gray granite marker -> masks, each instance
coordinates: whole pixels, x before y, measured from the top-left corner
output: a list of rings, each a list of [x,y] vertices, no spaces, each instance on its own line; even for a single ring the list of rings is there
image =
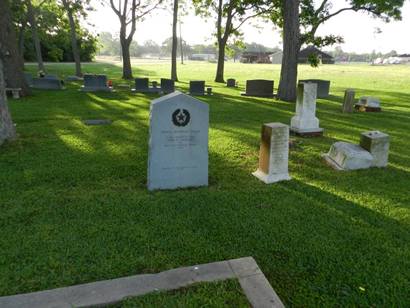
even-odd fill
[[[150,113],[150,132],[149,147],[148,170],[148,190],[163,189],[174,189],[186,187],[208,186],[208,143],[209,109],[208,105],[194,98],[177,91],[173,93],[152,101]]]
[[[306,80],[300,80],[299,83],[313,83],[317,84],[317,98],[325,98],[329,97],[330,93],[330,86],[331,82],[328,80],[312,79],[308,79]]]
[[[288,172],[289,141],[289,126],[281,123],[269,123],[262,126],[260,151],[259,160],[259,166],[257,171],[252,174],[265,183],[268,184],[291,179]]]
[[[345,92],[342,110],[343,113],[352,113],[354,109],[355,99],[355,91],[352,89],[347,89]]]
[[[247,80],[246,83],[246,92],[240,94],[243,96],[257,97],[272,98],[274,95],[273,90],[274,92],[274,81],[272,80],[266,80],[259,79],[255,80]]]
[[[373,157],[372,166],[377,167],[386,167],[388,164],[389,148],[390,142],[390,138],[387,134],[377,131],[368,131],[370,132],[365,132],[361,134],[360,146],[369,152]]]

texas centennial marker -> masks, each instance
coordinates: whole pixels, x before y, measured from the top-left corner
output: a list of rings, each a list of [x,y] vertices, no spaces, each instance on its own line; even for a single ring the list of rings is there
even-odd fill
[[[150,112],[150,127],[148,169],[148,190],[167,189],[174,189],[188,187],[208,186],[208,139],[209,117],[209,106],[206,104],[192,97],[177,91],[152,101]]]

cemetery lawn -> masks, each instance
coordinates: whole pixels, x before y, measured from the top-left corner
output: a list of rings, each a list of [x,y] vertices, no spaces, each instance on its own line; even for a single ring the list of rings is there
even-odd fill
[[[142,307],[229,307],[248,308],[250,304],[242,290],[238,280],[227,280],[227,281],[208,283],[202,283],[178,290],[166,292],[155,292],[146,295],[125,300],[120,305],[116,305],[111,308],[123,307],[121,308]]]
[[[33,96],[18,100],[8,100],[19,139],[0,148],[0,295],[10,295],[144,273],[155,273],[174,268],[248,256],[253,256],[286,306],[349,306],[410,307],[410,66],[329,65],[314,69],[307,66],[300,66],[300,78],[331,79],[331,98],[318,100],[317,115],[325,132],[324,138],[294,138],[296,146],[291,149],[289,170],[293,180],[272,185],[264,184],[250,174],[257,169],[261,124],[269,122],[289,123],[295,108],[295,104],[240,96],[245,80],[259,78],[274,79],[276,88],[279,77],[279,65],[251,65],[227,63],[226,78],[235,77],[240,83],[240,88],[234,90],[212,82],[216,68],[215,64],[189,62],[179,68],[179,89],[187,90],[189,80],[204,79],[214,88],[214,96],[200,98],[210,104],[209,187],[171,191],[148,192],[146,188],[149,104],[155,95],[131,94],[129,90],[120,89],[112,93],[85,93],[78,91],[80,83],[72,83],[63,91],[33,91]],[[336,173],[320,158],[336,140],[359,143],[360,132],[378,129],[391,135],[390,163],[388,168]],[[371,95],[381,98],[383,113],[340,114],[345,88],[356,88],[357,96]],[[135,64],[134,76],[148,76],[152,79],[169,76],[169,64],[144,62]],[[109,63],[84,64],[84,72],[106,73],[115,85],[122,84],[120,67]],[[48,72],[66,76],[74,72],[73,64],[48,65]],[[111,126],[84,126],[83,119],[113,119]],[[205,298],[213,296],[206,288],[199,293]],[[28,70],[35,72],[35,65],[27,65]]]

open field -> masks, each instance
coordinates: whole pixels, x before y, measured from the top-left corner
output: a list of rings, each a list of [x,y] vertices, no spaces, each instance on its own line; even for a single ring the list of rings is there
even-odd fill
[[[149,102],[155,95],[132,94],[125,90],[109,93],[81,93],[78,84],[70,84],[65,91],[35,91],[32,97],[8,102],[20,137],[17,141],[0,148],[0,295],[9,295],[143,273],[154,273],[173,268],[247,256],[253,256],[286,306],[349,306],[410,307],[410,66],[373,67],[364,65],[334,65],[315,68],[300,66],[300,78],[332,79],[331,96],[328,100],[318,100],[317,115],[325,132],[324,138],[306,139],[296,138],[298,146],[291,150],[289,170],[294,180],[266,186],[250,174],[257,169],[261,124],[268,122],[289,123],[294,111],[294,104],[265,99],[240,97],[245,80],[256,78],[274,79],[276,88],[279,76],[279,65],[226,64],[226,78],[234,76],[240,83],[240,89],[230,89],[212,82],[216,64],[190,62],[180,67],[178,89],[187,90],[189,80],[206,79],[214,89],[215,96],[200,98],[210,104],[209,188],[148,192],[146,188]],[[373,169],[350,172],[337,172],[327,166],[320,157],[337,140],[359,142],[359,133],[373,128],[391,135],[390,163],[388,169]],[[356,88],[358,96],[373,95],[381,99],[384,112],[344,114],[340,112],[343,93],[346,88]],[[134,76],[169,77],[169,65],[165,63],[143,63],[135,67]],[[105,73],[117,84],[122,83],[120,67],[108,63],[84,64],[84,72]],[[87,127],[81,121],[89,118],[108,118],[114,121],[111,126]],[[49,73],[73,74],[74,66],[48,64]],[[27,69],[34,72],[36,67],[30,64]]]

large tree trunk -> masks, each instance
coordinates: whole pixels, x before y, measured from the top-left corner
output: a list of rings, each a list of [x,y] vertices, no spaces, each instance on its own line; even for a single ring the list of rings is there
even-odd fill
[[[25,20],[23,20],[22,23],[21,29],[20,29],[18,37],[18,46],[20,54],[22,58],[23,59],[24,59],[25,45],[25,32],[27,24]]]
[[[63,0],[63,4],[67,13],[68,19],[69,19],[70,29],[72,47],[73,57],[75,62],[76,70],[76,76],[81,77],[82,77],[81,62],[79,50],[77,42],[76,28],[74,19],[72,11],[69,4],[67,0]]]
[[[30,89],[25,80],[23,70],[24,65],[23,60],[18,50],[16,34],[11,17],[11,13],[8,5],[8,1],[0,0],[0,50],[5,54],[4,63],[4,76],[8,87],[15,88],[21,88],[23,96],[30,94]]]
[[[222,39],[221,38],[218,42],[218,56],[217,69],[216,73],[215,82],[225,83],[224,77],[224,73],[225,55],[226,41]]]
[[[177,47],[178,43],[177,34],[178,11],[178,0],[174,0],[173,20],[172,35],[172,47],[171,74],[171,79],[175,81],[178,81],[177,72]]]
[[[180,39],[180,50],[181,60],[181,64],[184,64],[184,58],[183,43],[182,35],[181,26],[181,21],[179,21],[179,25]]]
[[[40,71],[46,72],[46,70],[43,61],[41,47],[40,40],[38,34],[36,19],[35,13],[32,5],[31,0],[26,0],[27,6],[27,15],[29,22],[31,26],[33,41],[35,46],[36,56],[38,64],[38,67]]]
[[[283,19],[284,23],[283,30],[283,55],[279,88],[278,93],[278,98],[284,101],[292,102],[296,101],[296,89],[298,65],[298,57],[300,49],[300,34],[299,11],[299,0],[284,0],[283,5]]]
[[[121,46],[122,51],[123,69],[123,74],[122,78],[125,79],[133,79],[133,78],[130,55],[130,42],[124,37],[120,36]]]
[[[3,72],[3,61],[1,53],[1,43],[0,46],[0,146],[5,141],[14,139],[16,136],[15,128],[10,115],[7,103],[7,99],[5,89],[5,84]]]

